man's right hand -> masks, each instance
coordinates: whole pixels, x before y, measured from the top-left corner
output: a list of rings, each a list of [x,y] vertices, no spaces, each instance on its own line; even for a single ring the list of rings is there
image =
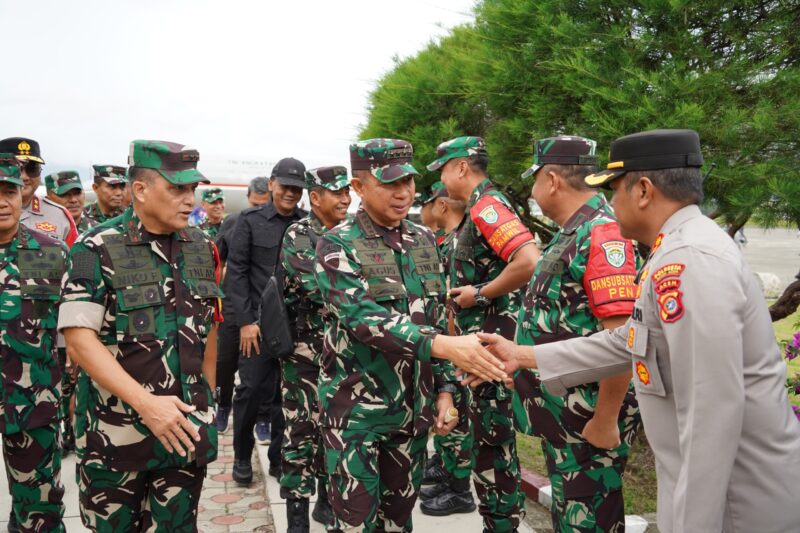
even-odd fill
[[[498,359],[502,361],[507,374],[511,375],[519,369],[520,365],[516,355],[516,349],[517,345],[513,342],[497,334],[490,334],[479,332],[477,335],[479,340],[486,348],[490,352]]]
[[[240,327],[240,344],[239,349],[241,354],[245,357],[249,357],[254,354],[260,355],[260,337],[261,339],[260,327],[256,324],[245,325]]]
[[[193,453],[195,449],[194,442],[201,440],[196,427],[189,421],[185,414],[194,411],[195,407],[185,403],[175,396],[159,396],[148,393],[137,411],[145,424],[158,439],[169,453],[175,451],[182,457],[186,456],[186,450]]]

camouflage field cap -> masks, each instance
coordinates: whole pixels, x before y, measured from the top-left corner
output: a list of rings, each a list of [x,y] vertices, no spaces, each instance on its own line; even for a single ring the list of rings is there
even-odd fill
[[[585,177],[585,183],[592,187],[600,187],[630,171],[639,170],[654,170],[672,168],[701,167],[704,162],[700,147],[699,135],[696,131],[688,129],[659,129],[628,135],[617,139],[611,143],[609,162],[606,170]]]
[[[158,171],[166,180],[175,185],[183,185],[210,181],[196,169],[199,158],[198,151],[180,144],[165,141],[151,140],[135,140],[131,143],[128,162],[129,166],[139,168],[148,168]]]
[[[439,198],[448,198],[449,194],[446,188],[443,183],[439,181],[431,185],[430,188],[424,191],[421,196],[421,204],[425,205]]]
[[[533,146],[533,165],[520,176],[524,179],[534,176],[545,164],[570,165],[595,165],[599,162],[596,153],[596,142],[590,139],[576,136],[561,136],[546,138],[534,141]]]
[[[318,187],[323,187],[331,191],[338,191],[349,185],[348,173],[346,167],[342,166],[326,166],[307,170],[305,174],[305,182],[306,186],[309,190]]]
[[[442,143],[437,146],[437,159],[428,165],[427,169],[431,171],[438,170],[447,163],[450,159],[464,157],[468,157],[474,155],[487,155],[484,138],[472,136],[461,136]]]
[[[122,183],[127,183],[127,170],[124,166],[110,165],[93,165],[94,175],[94,182],[97,183],[101,181],[104,181],[110,185],[114,185]]]
[[[0,153],[12,153],[18,160],[25,161],[32,161],[37,163],[44,164],[44,161],[41,157],[40,147],[38,142],[29,138],[17,137],[6,138],[0,141]]]
[[[224,200],[224,193],[222,189],[218,187],[208,189],[204,190],[201,194],[201,200],[208,203],[212,203],[220,199]]]
[[[408,141],[397,139],[377,138],[359,141],[350,145],[350,159],[353,172],[360,170],[369,170],[380,182],[388,184],[410,175],[420,175],[411,163],[413,156],[413,146]]]
[[[14,184],[20,187],[23,187],[23,183],[20,174],[19,164],[13,153],[0,153],[0,182],[6,182]]]
[[[83,190],[83,186],[80,179],[78,172],[74,171],[64,171],[50,174],[45,177],[45,183],[47,190],[53,191],[56,195],[60,196],[73,189]]]

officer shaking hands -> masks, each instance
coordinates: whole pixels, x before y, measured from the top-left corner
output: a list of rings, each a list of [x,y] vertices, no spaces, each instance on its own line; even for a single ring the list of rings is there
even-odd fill
[[[719,226],[702,214],[698,206],[703,198],[702,158],[698,134],[692,130],[654,130],[622,137],[612,143],[608,170],[585,177],[589,186],[609,186],[614,190],[612,202],[623,236],[651,246],[651,254],[637,276],[636,301],[630,318],[623,326],[584,337],[538,346],[518,346],[498,335],[480,335],[493,352],[505,361],[505,372],[513,373],[517,367],[538,368],[545,386],[554,394],[564,394],[568,388],[632,370],[644,427],[656,458],[658,485],[658,528],[662,533],[711,531],[775,533],[796,532],[800,519],[800,429],[785,392],[786,367],[776,343],[764,295],[736,245]]]

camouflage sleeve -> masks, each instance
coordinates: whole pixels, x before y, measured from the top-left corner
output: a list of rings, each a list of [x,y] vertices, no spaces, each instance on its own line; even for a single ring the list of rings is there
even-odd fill
[[[67,269],[62,279],[61,296],[61,302],[59,311],[58,326],[59,331],[71,327],[79,327],[92,329],[100,333],[104,320],[108,296],[107,291],[107,285],[102,270],[99,249],[91,239],[90,234],[85,234],[70,248],[67,260]]]
[[[319,240],[316,250],[315,276],[321,297],[332,316],[356,341],[378,351],[391,353],[419,359],[423,361],[430,361],[432,337],[435,330],[429,326],[421,326],[412,322],[409,316],[402,314],[378,304],[369,293],[367,282],[360,274],[360,266],[354,256],[337,236],[328,234]]]
[[[315,254],[309,238],[303,235],[299,235],[296,227],[290,227],[285,233],[283,241],[281,262],[285,273],[285,279],[284,283],[287,309],[300,303],[301,298],[306,299],[318,305],[323,305],[314,274],[314,268]]]

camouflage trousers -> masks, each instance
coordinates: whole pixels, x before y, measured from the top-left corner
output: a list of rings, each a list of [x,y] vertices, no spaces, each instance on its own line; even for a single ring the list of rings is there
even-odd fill
[[[473,450],[474,440],[469,414],[469,406],[471,397],[469,389],[459,386],[457,391],[453,395],[454,406],[459,412],[459,421],[455,428],[444,436],[434,435],[434,448],[442,459],[445,470],[456,479],[464,479],[469,477],[472,471],[474,462]]]
[[[73,433],[72,423],[72,419],[70,415],[70,407],[75,389],[76,381],[71,374],[70,370],[66,365],[66,350],[63,348],[59,348],[58,351],[61,370],[61,396],[58,414],[60,422],[63,424],[64,432],[63,436],[65,440],[69,437],[68,433]]]
[[[510,532],[517,528],[523,516],[524,494],[521,489],[521,478],[519,461],[516,448],[516,435],[514,431],[510,396],[503,394],[504,389],[499,390],[498,399],[493,399],[496,387],[487,383],[488,387],[479,387],[473,395],[473,400],[470,407],[470,416],[475,438],[474,447],[475,462],[473,476],[476,492],[480,502],[479,511],[483,519],[483,530],[493,532]]]
[[[308,498],[315,493],[317,477],[325,477],[325,456],[321,428],[319,424],[319,410],[317,385],[320,369],[314,362],[314,354],[310,346],[304,342],[297,342],[294,353],[281,362],[283,398],[282,408],[286,423],[283,444],[281,451],[282,467],[280,494],[282,498]]]
[[[80,464],[77,470],[80,510],[83,524],[92,531],[113,533],[148,532],[193,533],[197,531],[197,509],[206,471],[206,467],[167,468],[149,471],[125,472],[112,471],[94,466]]]
[[[12,503],[12,509],[22,532],[61,532],[66,531],[62,522],[64,511],[63,499],[64,488],[61,482],[61,454],[58,438],[59,434],[57,423],[47,426],[23,431],[3,436],[3,453]]]
[[[573,388],[564,396],[552,396],[542,385],[536,372],[522,371],[515,380],[514,412],[516,425],[521,432],[540,437],[552,488],[551,518],[555,532],[624,532],[624,502],[622,494],[622,479],[630,448],[641,422],[638,406],[632,388],[627,395],[617,420],[622,444],[613,450],[598,449],[586,442],[581,435],[584,426],[593,416],[599,390],[597,383]]]
[[[370,533],[380,531],[391,532],[412,531],[412,514],[422,479],[427,439],[427,434],[413,435],[412,424],[388,434],[381,434],[364,430],[324,428],[323,433],[326,452],[326,464],[330,479],[329,500],[335,516],[333,531]]]

